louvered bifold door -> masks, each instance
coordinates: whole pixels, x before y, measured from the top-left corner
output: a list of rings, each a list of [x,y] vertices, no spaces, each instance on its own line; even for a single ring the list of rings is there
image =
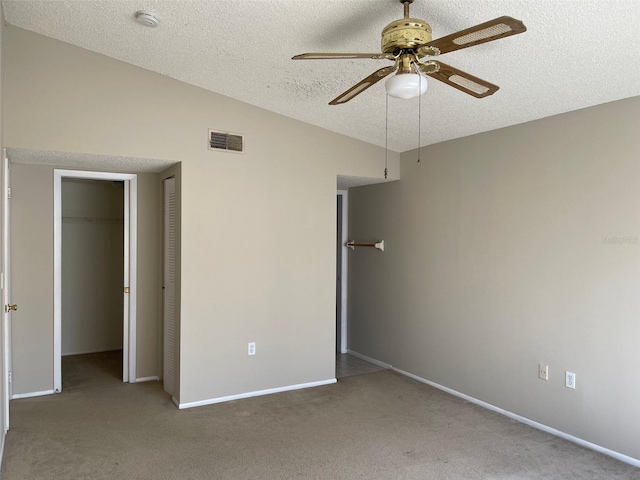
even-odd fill
[[[177,337],[176,312],[176,227],[176,208],[175,177],[164,180],[164,197],[163,201],[164,233],[163,307],[164,329],[164,351],[163,374],[164,390],[173,397],[175,388],[176,348]]]

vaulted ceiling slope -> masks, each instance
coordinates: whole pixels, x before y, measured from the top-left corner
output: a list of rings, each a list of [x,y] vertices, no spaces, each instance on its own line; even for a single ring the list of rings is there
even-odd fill
[[[259,107],[380,146],[386,144],[385,97],[384,82],[380,82],[343,106],[328,106],[329,101],[377,69],[388,65],[388,61],[365,59],[352,60],[292,61],[291,56],[305,52],[380,52],[380,31],[391,21],[402,18],[402,5],[396,0],[82,0],[3,0],[6,23],[52,37],[168,76]],[[441,60],[501,87],[493,96],[478,100],[433,79],[421,102],[422,132],[418,134],[418,100],[388,99],[388,147],[398,153],[431,144],[616,100],[640,95],[640,44],[637,31],[640,20],[639,0],[416,0],[411,6],[411,15],[429,22],[435,39],[504,15],[522,20],[528,29],[525,33],[447,54]],[[142,9],[154,12],[161,21],[157,28],[143,27],[134,21],[135,12]]]

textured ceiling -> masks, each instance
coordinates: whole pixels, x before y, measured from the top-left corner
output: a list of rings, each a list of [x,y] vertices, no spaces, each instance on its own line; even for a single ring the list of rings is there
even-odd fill
[[[399,0],[88,0],[2,0],[7,23],[53,37],[174,78],[303,121],[384,147],[385,143],[385,95],[382,81],[343,106],[327,106],[328,101],[377,69],[390,64],[383,60],[291,61],[293,54],[317,51],[354,52],[379,52],[380,32],[386,24],[403,16]],[[429,22],[435,39],[506,14],[523,21],[529,30],[525,33],[445,55],[442,61],[502,87],[494,96],[478,100],[434,80],[422,100],[422,146],[624,98],[640,95],[640,42],[637,37],[640,14],[640,0],[415,0],[410,14]],[[388,147],[398,153],[418,147],[418,100],[389,99]],[[142,27],[134,21],[133,14],[141,9],[155,12],[161,22],[157,28]]]
[[[396,180],[389,180],[376,177],[367,177],[349,176],[337,175],[337,190],[346,190],[350,188],[366,185],[370,185],[372,184],[390,182]]]
[[[115,157],[99,155],[75,153],[44,151],[25,149],[7,148],[7,156],[12,163],[40,165],[46,165],[63,168],[75,168],[84,170],[107,171],[125,173],[153,173],[160,172],[172,166],[175,162],[164,160],[147,159],[143,158]]]

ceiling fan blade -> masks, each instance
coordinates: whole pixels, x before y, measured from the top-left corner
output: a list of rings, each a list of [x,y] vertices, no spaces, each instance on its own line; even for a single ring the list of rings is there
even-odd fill
[[[434,40],[419,48],[418,51],[419,56],[444,54],[453,51],[473,46],[517,34],[525,32],[527,27],[520,21],[508,16],[503,16],[447,36]]]
[[[389,66],[390,67],[381,68],[352,87],[331,101],[328,105],[339,105],[347,102],[388,75],[392,73],[397,69],[397,65]]]
[[[483,98],[496,92],[499,88],[498,86],[485,81],[460,70],[440,62],[432,61],[420,66],[421,70],[426,74],[461,91],[478,98]],[[439,68],[435,72],[432,65],[437,65]]]
[[[360,58],[377,59],[387,59],[394,60],[393,54],[377,53],[305,53],[292,57],[293,60],[312,60],[335,59],[356,59]]]

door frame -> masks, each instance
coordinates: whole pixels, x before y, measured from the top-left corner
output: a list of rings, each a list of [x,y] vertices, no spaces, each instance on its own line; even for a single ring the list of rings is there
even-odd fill
[[[9,417],[9,402],[12,396],[11,367],[11,312],[6,312],[5,308],[11,301],[10,282],[11,278],[10,273],[10,205],[9,207],[10,193],[9,161],[6,152],[3,148],[2,167],[2,210],[2,258],[0,261],[2,265],[2,271],[0,281],[2,284],[2,307],[3,311],[2,316],[3,367],[2,371],[4,418],[4,432],[8,431],[10,426]]]
[[[341,354],[347,354],[347,281],[348,280],[347,275],[348,270],[347,266],[348,254],[348,248],[346,244],[348,240],[348,190],[337,190],[337,196],[342,196],[342,220],[341,229],[342,233],[341,246],[342,250],[341,275]]]
[[[59,394],[62,390],[61,354],[62,331],[62,178],[69,178],[114,181],[124,181],[124,186],[124,280],[123,287],[129,287],[129,293],[123,293],[123,382],[136,383],[136,362],[137,258],[137,174],[54,169],[54,350],[53,354],[54,376],[54,391]]]

